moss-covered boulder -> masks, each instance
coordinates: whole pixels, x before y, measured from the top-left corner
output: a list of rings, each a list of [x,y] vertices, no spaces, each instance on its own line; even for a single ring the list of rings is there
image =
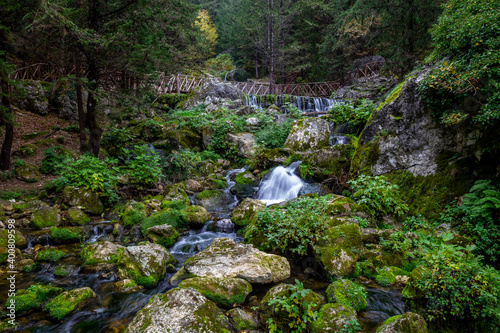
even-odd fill
[[[404,313],[404,314],[391,317],[384,321],[384,323],[377,329],[376,333],[428,333],[427,324],[423,318],[419,315],[415,313],[409,312]]]
[[[143,235],[147,236],[147,230],[152,227],[159,225],[169,224],[170,225],[177,229],[184,227],[187,223],[184,211],[172,208],[167,208],[153,214],[140,223],[140,229]]]
[[[126,248],[118,261],[118,276],[123,279],[132,279],[138,284],[148,288],[155,287],[158,283],[165,275],[167,265],[175,262],[174,257],[160,245],[151,243],[146,243],[145,245],[131,246]]]
[[[292,126],[288,137],[285,143],[285,146],[293,150],[301,151],[319,149],[328,146],[330,134],[330,127],[328,121],[321,118],[304,118],[294,122]]]
[[[357,224],[345,224],[328,229],[324,237],[314,248],[315,252],[315,256],[318,261],[329,274],[336,278],[346,277],[352,273],[355,265],[359,257],[359,252],[363,244],[361,231]]]
[[[68,220],[72,225],[77,226],[81,226],[89,223],[90,219],[80,208],[76,207],[70,207],[67,212]]]
[[[159,332],[182,333],[229,333],[229,322],[227,318],[215,303],[206,298],[197,290],[190,288],[175,288],[164,294],[157,294],[152,297],[147,305],[141,310],[136,315],[132,321],[125,330],[124,333],[150,333]]]
[[[305,179],[310,178],[309,175],[303,173],[302,171],[306,169],[309,173],[313,173],[313,179],[322,181],[331,177],[331,175],[341,175],[343,172],[348,173],[350,168],[351,157],[354,151],[354,147],[351,145],[337,145],[316,150],[301,155],[302,165],[308,165],[307,169],[302,168],[298,170],[301,171],[301,177]]]
[[[258,180],[250,171],[247,171],[237,174],[234,180],[237,186],[238,185],[258,185]]]
[[[259,212],[265,209],[266,204],[259,200],[249,198],[245,198],[235,209],[232,214],[231,220],[235,225],[240,226],[247,226],[250,222],[256,215]]]
[[[63,203],[71,207],[78,206],[82,208],[86,212],[92,214],[97,215],[101,214],[104,210],[104,206],[98,195],[89,190],[83,188],[79,188],[68,186],[63,189],[62,198]]]
[[[108,270],[116,267],[116,264],[123,254],[125,247],[108,241],[101,241],[86,246],[82,250],[80,254],[85,268],[91,271],[95,271]],[[87,268],[87,266],[92,266],[91,268]]]
[[[235,330],[239,332],[246,331],[254,331],[259,328],[259,324],[256,318],[251,314],[247,312],[240,308],[235,308],[227,312],[227,313],[231,321],[232,326]]]
[[[351,307],[358,311],[364,310],[367,306],[367,295],[364,287],[356,283],[346,279],[340,279],[330,284],[326,290],[326,295],[327,293],[329,303],[337,303]]]
[[[15,168],[14,172],[17,179],[28,182],[37,182],[41,180],[42,176],[38,169],[35,165],[24,163],[24,164]]]
[[[356,315],[356,311],[352,308],[346,305],[336,303],[334,304],[330,303],[323,305],[320,309],[316,320],[309,325],[309,329],[311,333],[320,333],[329,332],[333,333],[340,332],[347,325],[349,325],[349,322],[357,321]]]
[[[236,304],[243,304],[247,296],[252,290],[252,286],[245,280],[237,278],[224,278],[207,276],[205,277],[200,277],[190,278],[182,281],[179,285],[180,288],[186,288],[190,287],[199,291],[202,295],[215,302],[218,306],[226,308],[231,308]]]
[[[273,287],[267,291],[266,295],[263,298],[259,306],[259,311],[266,323],[270,318],[277,325],[278,329],[287,332],[289,329],[290,320],[289,313],[276,303],[271,303],[269,301],[284,297],[284,298],[288,298],[292,295],[293,289],[292,285],[282,283]],[[306,308],[304,307],[305,301],[310,306],[309,311],[318,311],[321,305],[324,304],[324,298],[311,290],[309,290],[304,296],[300,296],[297,300],[298,301],[297,305],[299,308],[301,313],[305,313]]]
[[[402,292],[402,297],[409,299],[416,299],[424,297],[424,292],[417,287],[419,281],[424,281],[431,272],[429,268],[423,266],[419,266],[412,270],[409,277],[409,283],[405,287]]]
[[[8,244],[13,244],[15,247],[19,249],[24,249],[27,245],[28,244],[26,239],[23,234],[23,233],[16,229],[1,229],[0,232],[0,248],[8,248]],[[9,239],[14,239],[14,244],[11,240],[9,243]],[[13,235],[13,237],[8,235]],[[0,262],[2,262],[1,258]]]
[[[58,209],[54,207],[42,206],[41,207],[34,209],[32,215],[31,219],[30,226],[37,229],[41,229],[49,227],[57,226],[60,224],[61,218],[60,214]]]
[[[173,286],[177,286],[180,282],[186,279],[194,277],[195,276],[191,274],[183,267],[182,267],[170,278],[169,283],[169,284]]]
[[[147,217],[149,212],[147,207],[144,203],[131,200],[126,203],[123,208],[121,219],[125,227],[131,227],[140,223]]]
[[[147,229],[146,234],[147,237],[151,242],[162,245],[163,247],[168,248],[172,246],[176,242],[179,237],[179,234],[173,226],[166,224],[155,226]]]
[[[251,197],[255,194],[254,187],[255,186],[249,185],[235,185],[231,187],[230,192],[230,193],[234,195],[239,199],[241,199]]]
[[[66,257],[67,253],[63,251],[55,249],[56,248],[50,248],[48,249],[44,249],[40,251],[37,255],[37,260],[39,261],[56,262],[65,257]]]
[[[77,243],[82,240],[84,236],[84,232],[82,228],[78,227],[69,227],[65,228],[51,227],[50,232],[50,237],[54,240],[56,244],[64,244]]]
[[[185,184],[181,183],[176,184],[166,185],[164,190],[162,192],[163,200],[175,201],[179,201],[184,202],[185,206],[189,206],[191,204],[188,196],[185,190]]]
[[[53,274],[58,277],[64,277],[69,276],[74,269],[74,266],[61,264],[54,268]]]
[[[327,214],[333,219],[334,219],[340,216],[355,216],[361,218],[366,219],[369,225],[369,226],[373,226],[374,219],[372,211],[365,205],[362,205],[355,203],[349,198],[341,196],[337,196],[331,200],[325,210],[325,214]]]
[[[259,283],[261,284],[282,281],[290,276],[290,266],[286,258],[275,255],[265,253],[255,248],[250,244],[246,244],[236,243],[234,240],[226,238],[216,238],[209,247],[190,258],[186,261],[184,267],[187,271],[195,276],[236,277],[241,278],[251,283]]]
[[[199,193],[195,196],[195,200],[196,204],[203,207],[207,209],[215,209],[226,206],[228,204],[233,200],[232,196],[222,190],[206,190]]]
[[[13,155],[16,156],[25,157],[29,157],[34,155],[37,153],[38,149],[39,148],[34,145],[30,144],[24,144],[26,145],[22,145],[17,151],[15,151]]]
[[[398,267],[391,266],[389,267],[385,267],[376,275],[375,279],[377,283],[383,286],[388,286],[395,283],[397,280],[396,276],[407,276],[410,274]]]
[[[208,211],[204,207],[193,205],[194,206],[189,206],[182,210],[186,219],[188,226],[198,229],[203,227],[204,224],[212,219],[212,217]]]
[[[64,292],[56,297],[50,300],[44,307],[44,311],[48,311],[51,317],[60,320],[68,315],[74,311],[79,309],[87,305],[91,301],[97,297],[93,290],[88,287],[84,287]]]
[[[35,284],[26,289],[17,290],[15,295],[8,298],[6,304],[7,307],[13,303],[15,307],[16,313],[18,315],[34,309],[41,309],[46,302],[51,298],[57,295],[64,290],[61,288],[55,287],[48,285]]]
[[[135,281],[129,279],[125,279],[125,280],[118,281],[114,283],[114,287],[116,287],[119,292],[124,293],[128,293],[137,292],[145,289],[143,288],[145,287],[140,286],[135,283]]]

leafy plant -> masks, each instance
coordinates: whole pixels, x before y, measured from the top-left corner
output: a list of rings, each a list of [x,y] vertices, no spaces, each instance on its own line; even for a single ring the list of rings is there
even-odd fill
[[[329,115],[329,120],[333,121],[337,125],[348,123],[352,126],[360,125],[364,125],[378,105],[369,100],[357,100],[353,105],[345,103],[337,103],[332,106],[328,113]]]
[[[375,212],[380,215],[394,214],[395,215],[401,217],[408,211],[408,206],[403,201],[397,185],[389,183],[385,176],[374,176],[360,175],[357,179],[348,181],[354,190],[353,199],[357,201],[360,204],[365,204]]]
[[[288,314],[288,324],[289,332],[307,332],[307,325],[316,319],[318,314],[318,313],[312,309],[317,305],[313,303],[311,304],[305,300],[310,291],[309,289],[304,289],[303,284],[296,279],[295,281],[295,285],[291,287],[291,295],[288,297],[283,296],[273,299],[268,302],[269,305],[275,305],[275,312],[282,311]],[[267,323],[270,333],[277,332],[281,332],[278,328],[278,326],[271,317],[267,321]]]
[[[130,150],[124,150],[132,156],[126,162],[124,166],[119,169],[128,177],[131,183],[141,186],[150,186],[157,182],[161,179],[162,171],[159,155],[153,150],[146,145],[139,145]]]
[[[358,333],[362,332],[362,329],[359,323],[356,319],[352,319],[354,320],[347,320],[345,324],[343,325],[341,329],[338,333]]]
[[[41,162],[40,171],[45,174],[57,174],[62,169],[65,162],[67,161],[68,157],[66,154],[61,154],[61,146],[54,146],[56,147],[49,148],[44,150],[44,157]]]
[[[274,122],[270,122],[260,127],[256,135],[256,142],[260,145],[266,148],[283,148],[286,140],[289,134],[291,126],[291,122],[286,122],[282,124],[278,124]]]
[[[122,156],[126,152],[122,149],[131,143],[130,142],[136,137],[127,128],[121,129],[113,125],[109,130],[104,132],[101,143],[104,148],[105,148],[107,152],[114,156]]]

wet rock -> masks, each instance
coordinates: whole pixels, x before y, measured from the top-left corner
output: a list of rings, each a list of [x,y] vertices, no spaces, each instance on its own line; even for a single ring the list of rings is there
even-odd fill
[[[259,212],[265,209],[266,205],[261,201],[256,199],[246,198],[236,207],[232,214],[231,220],[235,225],[240,226],[247,226],[250,222],[256,215]]]
[[[155,226],[147,229],[146,234],[147,237],[151,242],[162,245],[163,247],[168,248],[174,244],[177,240],[179,238],[179,234],[173,226],[166,224]]]
[[[17,179],[28,182],[37,182],[41,180],[42,176],[38,169],[35,165],[24,163],[23,165],[15,168],[14,172]]]
[[[230,189],[230,193],[237,196],[238,199],[251,197],[255,194],[254,187],[251,185],[235,185]]]
[[[125,279],[114,283],[114,285],[118,290],[119,292],[123,293],[127,293],[138,292],[144,290],[144,287],[137,285],[134,281],[129,279]]]
[[[51,227],[50,232],[50,236],[56,244],[66,244],[77,243],[82,240],[84,236],[84,232],[82,228],[78,227],[71,227],[65,228]]]
[[[203,227],[205,223],[211,220],[212,220],[212,216],[210,214],[204,207],[194,205],[186,208],[183,211],[187,222],[190,227],[199,229]]]
[[[227,134],[227,138],[228,142],[233,143],[237,148],[240,154],[245,158],[249,158],[255,154],[255,148],[256,144],[254,135],[250,133],[240,133],[236,134]]]
[[[349,280],[345,279],[341,279],[336,281],[329,285],[326,291],[328,298],[329,303],[337,303],[351,307],[358,311],[364,310],[367,306],[367,299],[365,289],[364,287]]]
[[[230,203],[234,199],[230,195],[226,193],[222,190],[207,190],[197,194],[195,197],[195,203],[198,205],[203,207],[207,209],[216,209],[225,206]]]
[[[218,306],[226,308],[231,308],[236,304],[243,304],[247,296],[252,290],[251,284],[242,279],[236,278],[223,278],[206,276],[208,277],[197,277],[184,280],[179,284],[179,288],[193,288],[199,291],[202,295],[215,302]]]
[[[126,248],[118,261],[118,276],[123,279],[127,278],[132,279],[138,284],[148,288],[155,287],[158,283],[165,275],[167,265],[175,262],[174,257],[160,245],[151,243],[146,243],[145,245],[131,246]]]
[[[196,290],[191,288],[177,288],[171,290],[164,294],[158,294],[152,297],[147,305],[141,310],[137,314],[132,321],[127,327],[124,333],[154,333],[159,332],[182,333],[197,333],[201,332],[208,333],[229,333],[229,323],[227,318],[219,308],[213,302],[209,300]]]
[[[424,319],[419,315],[415,313],[410,312],[406,312],[406,313],[388,318],[377,330],[376,333],[428,333],[427,325]]]
[[[216,238],[211,245],[201,252],[190,258],[185,263],[184,268],[190,273],[196,276],[235,277],[244,279],[251,283],[265,283],[278,282],[287,278],[290,276],[290,266],[286,258],[275,255],[265,253],[253,247],[253,245],[236,243],[235,241],[227,238]]]
[[[49,312],[50,316],[54,318],[59,320],[65,317],[74,311],[80,309],[89,303],[89,302],[97,297],[93,290],[88,287],[84,287],[64,292],[56,297],[49,301],[44,308],[44,310]]]
[[[68,215],[68,220],[72,225],[79,226],[87,224],[90,222],[90,218],[79,208],[77,207],[72,207],[67,210]]]
[[[184,267],[181,267],[171,278],[169,281],[169,284],[173,286],[177,286],[180,282],[188,278],[193,277],[189,272],[188,273]]]
[[[258,330],[259,326],[258,320],[251,314],[247,312],[240,308],[236,308],[231,310],[227,313],[231,319],[231,322],[234,329],[240,332],[243,331],[249,331]]]
[[[298,120],[293,123],[290,133],[286,141],[285,146],[293,150],[303,151],[313,149],[319,149],[328,146],[330,134],[330,127],[328,121],[320,118],[303,118],[305,119]]]
[[[84,270],[92,272],[111,269],[115,267],[118,260],[123,254],[125,247],[118,244],[113,243],[109,241],[101,241],[89,245],[84,248],[81,253],[82,261],[83,259]]]
[[[309,328],[312,333],[316,333],[333,332],[331,333],[339,332],[343,329],[344,325],[348,324],[348,322],[356,321],[356,311],[352,308],[348,306],[336,303],[334,304],[329,303],[324,305],[320,308],[316,321],[312,322]]]
[[[188,196],[185,190],[184,184],[180,183],[178,184],[166,185],[164,191],[163,189],[162,196],[164,197],[163,200],[172,201],[180,201],[186,205],[186,206],[190,206],[190,201]]]
[[[59,225],[61,220],[58,208],[45,206],[41,206],[41,207],[34,209],[32,215],[30,224],[33,228],[40,229]]]
[[[210,229],[216,232],[229,233],[235,232],[234,231],[234,225],[231,221],[230,219],[224,219],[213,222],[210,226]]]
[[[82,188],[77,188],[70,186],[64,188],[62,195],[62,201],[66,204],[71,207],[77,206],[82,208],[85,212],[92,214],[97,215],[101,214],[104,210],[104,206],[98,195],[94,193],[89,190]]]

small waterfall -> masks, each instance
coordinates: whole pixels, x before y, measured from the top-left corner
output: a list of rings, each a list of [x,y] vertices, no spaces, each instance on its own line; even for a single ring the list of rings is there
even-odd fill
[[[257,199],[263,201],[268,205],[296,198],[301,188],[303,187],[304,183],[294,172],[299,165],[301,161],[296,161],[286,168],[279,166],[274,169],[266,179],[262,181],[261,186],[257,194]]]
[[[87,242],[90,243],[96,242],[98,239],[108,234],[105,227],[101,225],[96,225],[91,229],[90,236]]]
[[[282,109],[282,111],[286,113],[286,109],[285,104],[288,103],[296,107],[302,112],[325,112],[329,110],[334,104],[338,103],[342,103],[342,101],[328,98],[318,97],[294,96],[285,96],[279,95],[275,97],[275,104]],[[274,103],[267,102],[266,96],[254,95],[246,95],[246,106],[253,106],[257,108],[264,108],[269,106]]]
[[[336,128],[334,123],[331,123],[331,133],[329,140],[329,144],[330,146],[347,144],[351,141],[349,137],[345,135],[348,131],[349,129],[349,123],[345,123],[340,125]]]

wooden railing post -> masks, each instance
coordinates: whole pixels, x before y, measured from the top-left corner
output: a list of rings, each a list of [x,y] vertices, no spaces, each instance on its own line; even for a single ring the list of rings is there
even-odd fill
[[[180,85],[179,74],[177,74],[175,75],[176,81],[176,90],[177,94],[180,94]]]

